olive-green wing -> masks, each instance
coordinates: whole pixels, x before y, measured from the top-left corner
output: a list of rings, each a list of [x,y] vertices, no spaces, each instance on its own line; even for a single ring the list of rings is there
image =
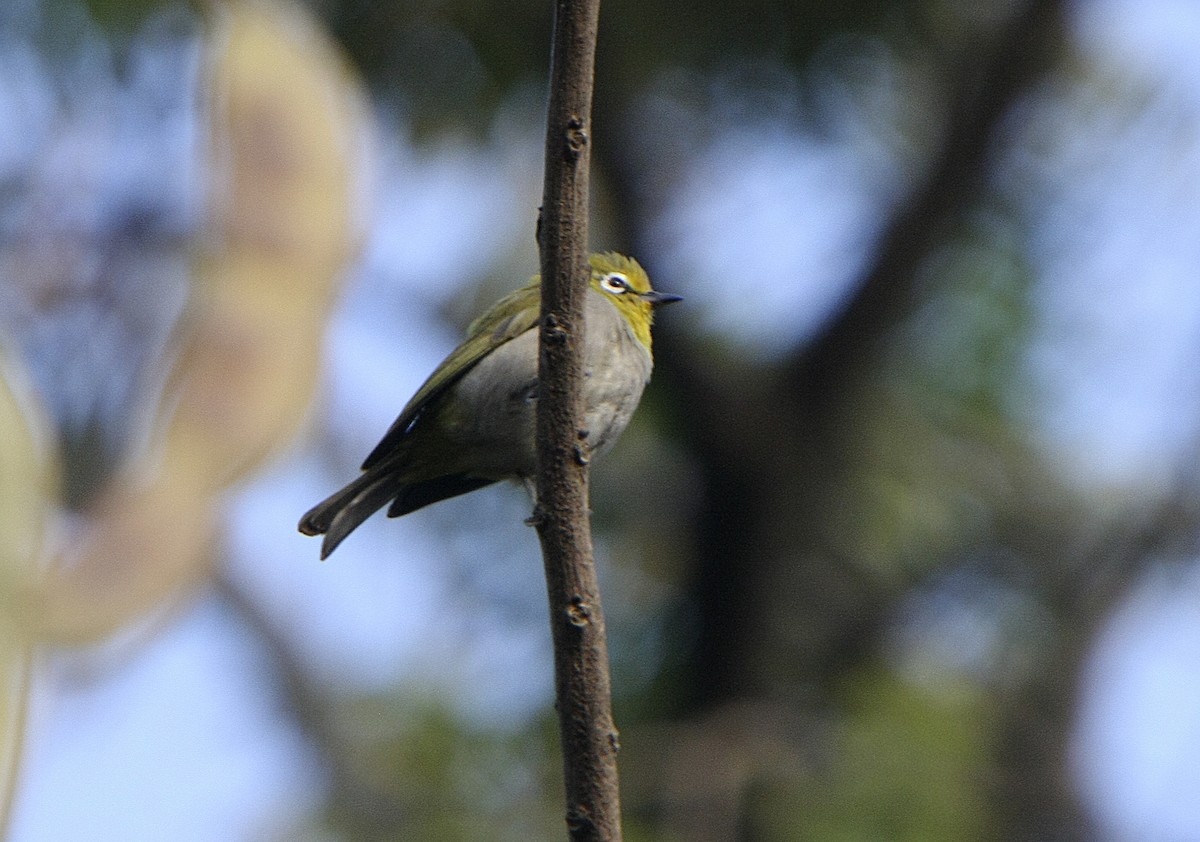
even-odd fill
[[[540,287],[536,280],[504,297],[469,326],[466,339],[444,360],[413,396],[362,465],[362,470],[367,470],[384,459],[414,427],[424,411],[485,356],[498,347],[531,329],[536,325],[540,310]]]

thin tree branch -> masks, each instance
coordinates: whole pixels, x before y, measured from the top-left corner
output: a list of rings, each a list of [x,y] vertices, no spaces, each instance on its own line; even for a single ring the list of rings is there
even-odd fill
[[[588,289],[587,228],[590,127],[599,0],[556,0],[546,140],[543,206],[538,231],[542,279],[537,437],[539,469],[537,478],[538,502],[534,517],[543,552],[555,655],[556,693],[563,755],[567,824],[571,841],[613,842],[621,838],[619,798],[616,761],[617,737],[611,713],[611,687],[604,621],[593,560],[588,511],[588,472],[581,432],[582,353],[584,345],[584,301]]]

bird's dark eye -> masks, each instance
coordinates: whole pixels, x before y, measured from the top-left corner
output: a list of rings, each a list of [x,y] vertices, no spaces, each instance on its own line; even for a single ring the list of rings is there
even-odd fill
[[[612,294],[619,295],[629,291],[629,284],[627,278],[622,274],[614,272],[603,277],[600,282],[601,287]]]

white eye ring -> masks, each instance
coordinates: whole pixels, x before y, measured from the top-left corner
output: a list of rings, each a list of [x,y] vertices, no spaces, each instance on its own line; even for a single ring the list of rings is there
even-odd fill
[[[626,293],[629,289],[628,278],[621,273],[613,272],[603,277],[600,282],[601,287],[612,294],[618,295]]]

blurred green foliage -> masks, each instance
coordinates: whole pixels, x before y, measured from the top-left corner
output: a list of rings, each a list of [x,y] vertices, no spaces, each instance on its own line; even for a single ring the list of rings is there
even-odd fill
[[[523,840],[555,837],[561,825],[553,796],[562,792],[556,764],[545,762],[556,754],[557,735],[553,718],[544,715],[526,731],[494,731],[451,713],[440,698],[415,698],[399,693],[386,696],[353,699],[337,711],[337,726],[345,753],[343,769],[353,770],[325,819],[331,831],[353,838],[413,838],[433,841],[470,839]]]
[[[986,765],[988,702],[978,689],[963,681],[937,686],[918,686],[897,676],[883,665],[847,677],[841,714],[833,726],[832,753],[808,777],[774,782],[755,793],[748,809],[755,828],[752,836],[765,840],[819,839],[825,842],[868,842],[887,839],[896,842],[934,842],[938,840],[983,838],[987,820],[985,784],[978,771]]]

